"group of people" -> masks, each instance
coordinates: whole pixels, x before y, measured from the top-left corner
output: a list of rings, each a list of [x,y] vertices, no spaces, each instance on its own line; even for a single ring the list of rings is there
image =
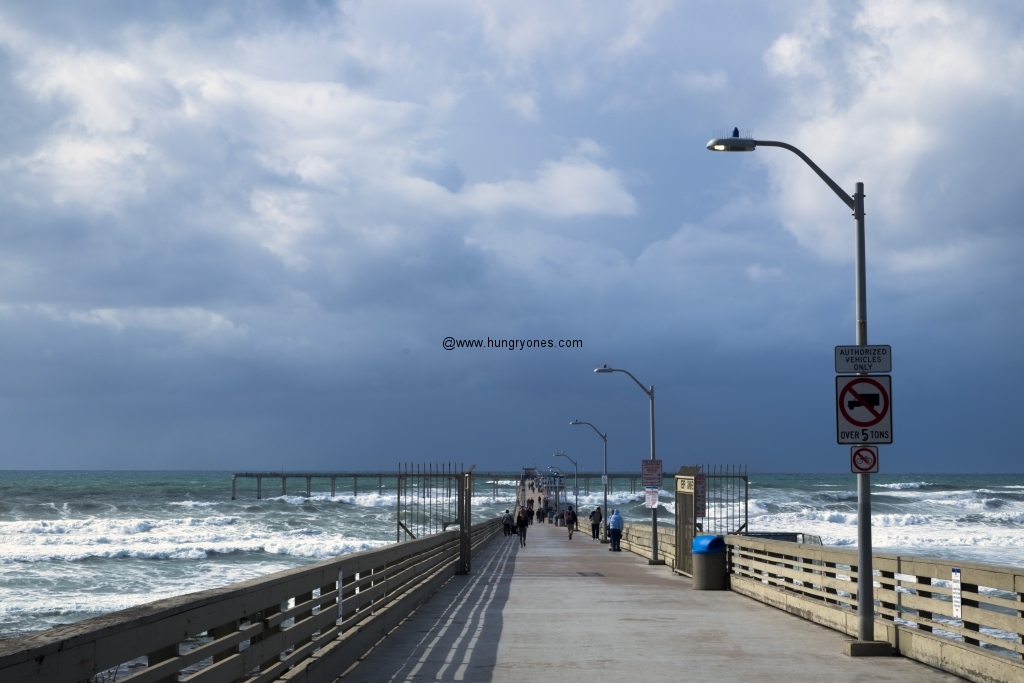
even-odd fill
[[[618,509],[614,509],[608,520],[608,529],[610,544],[609,551],[613,551],[617,552],[621,551],[620,545],[624,521]],[[596,507],[589,515],[593,540],[599,540],[600,527],[603,519],[603,515],[600,507]],[[567,525],[569,526],[569,538],[572,539],[573,527],[577,526],[577,516],[572,510],[572,506],[569,506],[566,518]],[[570,512],[571,513],[574,524],[568,525]]]
[[[514,518],[510,511],[506,509],[503,519],[505,535],[509,536],[518,534],[521,546],[525,546],[526,529],[533,521],[534,513],[532,508],[520,508],[518,515]],[[620,547],[624,521],[618,509],[614,509],[608,520],[608,531],[610,543],[609,551],[620,552]],[[559,518],[563,519],[568,532],[568,537],[571,541],[574,531],[578,531],[578,515],[570,504],[564,512],[559,514]],[[602,510],[597,506],[589,515],[593,540],[600,540],[600,529],[603,518]]]
[[[521,548],[526,546],[526,530],[533,522],[535,516],[543,523],[546,517],[555,513],[544,509],[548,501],[538,497],[538,512],[535,513],[532,498],[527,499],[527,504],[517,510],[516,515],[506,508],[502,518],[505,537],[518,536]],[[609,551],[619,553],[624,521],[618,509],[614,509],[607,521],[610,544]],[[571,541],[574,532],[579,530],[578,516],[572,505],[568,505],[565,511],[557,514],[558,523],[564,522],[568,532],[568,537]],[[588,517],[591,525],[592,538],[599,541],[603,515],[600,507],[595,507]],[[524,494],[527,486],[530,492],[540,492],[541,488],[535,481],[523,481]]]
[[[532,524],[534,516],[534,512],[532,508],[520,508],[517,515],[513,516],[507,508],[502,518],[505,536],[509,537],[514,535],[518,536],[521,546],[526,546],[526,535],[527,527]]]

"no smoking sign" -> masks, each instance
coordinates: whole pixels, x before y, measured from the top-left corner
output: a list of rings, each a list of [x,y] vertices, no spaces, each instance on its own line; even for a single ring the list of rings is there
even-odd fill
[[[879,468],[878,451],[877,447],[869,446],[855,446],[851,448],[851,472],[856,473],[877,473]]]
[[[886,375],[880,376],[836,376],[837,426],[837,440],[839,444],[892,444],[892,434],[891,377]]]

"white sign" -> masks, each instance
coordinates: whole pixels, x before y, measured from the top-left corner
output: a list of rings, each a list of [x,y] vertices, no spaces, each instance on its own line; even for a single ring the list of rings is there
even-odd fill
[[[953,618],[962,619],[962,603],[961,580],[961,569],[953,567],[951,571],[952,575],[952,592],[953,614]]]
[[[836,376],[837,426],[837,440],[839,444],[891,444],[893,439],[892,428],[891,377],[886,375],[872,377],[862,376]]]
[[[608,476],[606,475],[602,475],[602,485],[607,485],[608,483]]]
[[[840,374],[866,373],[873,374],[883,374],[892,372],[891,355],[891,347],[887,345],[879,345],[875,346],[835,346],[835,371]]]
[[[642,486],[647,487],[653,486],[660,488],[662,484],[662,476],[663,472],[661,460],[653,460],[647,459],[642,461],[641,469],[642,473]]]
[[[694,476],[694,517],[705,517],[707,514],[706,503],[707,497],[706,474],[699,473]]]
[[[655,508],[658,506],[659,488],[654,486],[647,486],[645,489],[645,507],[649,509]]]
[[[578,497],[579,493],[579,488],[578,486],[574,486],[572,490],[574,496],[577,497]]]
[[[856,473],[877,473],[879,469],[878,451],[877,447],[871,446],[855,446],[851,448],[851,472]]]

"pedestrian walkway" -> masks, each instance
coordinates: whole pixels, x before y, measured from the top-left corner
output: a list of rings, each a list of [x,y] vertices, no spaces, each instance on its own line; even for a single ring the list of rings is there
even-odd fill
[[[902,657],[851,658],[842,654],[843,635],[731,592],[692,591],[689,580],[628,552],[613,553],[581,531],[569,542],[565,528],[536,524],[529,528],[526,548],[519,548],[518,539],[499,536],[475,559],[472,574],[455,577],[343,678],[340,683],[399,683],[409,681],[457,681],[515,683],[546,681],[578,681],[582,683],[667,683],[671,681],[789,683],[808,681],[835,683],[859,681],[906,683],[959,681],[963,680]]]

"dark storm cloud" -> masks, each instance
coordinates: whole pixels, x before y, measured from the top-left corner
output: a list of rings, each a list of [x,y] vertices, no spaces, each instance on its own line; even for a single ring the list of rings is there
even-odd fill
[[[832,443],[831,346],[852,341],[852,227],[848,212],[806,168],[777,150],[716,156],[703,149],[713,129],[736,125],[797,143],[844,185],[868,184],[869,294],[872,341],[894,344],[900,395],[897,454],[902,469],[962,469],[955,453],[978,448],[977,466],[1000,470],[1015,447],[1011,429],[992,420],[1017,399],[1011,385],[1024,371],[1013,346],[1022,329],[1019,147],[1019,49],[1021,13],[1009,4],[980,3],[967,16],[953,3],[777,4],[641,1],[595,11],[589,3],[451,1],[435,3],[23,3],[0,12],[0,346],[5,466],[278,466],[285,452],[300,466],[377,467],[377,459],[460,457],[510,469],[576,442],[567,420],[591,419],[615,435],[614,462],[628,468],[646,448],[642,395],[633,387],[591,373],[597,363],[623,365],[659,387],[662,451],[669,463],[724,458],[768,469],[842,469],[842,456]],[[447,335],[459,338],[582,338],[582,351],[442,350]],[[969,392],[973,407],[960,422],[945,415],[950,400]],[[975,142],[998,128],[998,148]],[[970,362],[938,364],[932,358],[970,357]],[[931,383],[938,366],[950,379]],[[728,19],[729,33],[708,29]]]

